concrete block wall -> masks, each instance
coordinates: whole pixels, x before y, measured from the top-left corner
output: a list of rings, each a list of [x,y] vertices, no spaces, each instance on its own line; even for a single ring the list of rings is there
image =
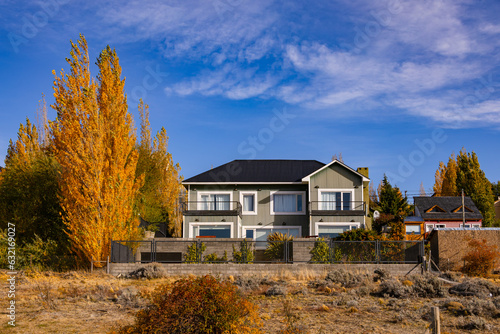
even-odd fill
[[[466,255],[469,250],[468,241],[472,239],[486,240],[488,245],[495,245],[500,251],[500,228],[482,228],[480,229],[445,229],[433,231],[430,242],[431,244],[431,255],[433,259],[442,270],[458,270],[463,266],[463,262],[462,258]]]
[[[308,264],[306,263],[284,264],[196,264],[174,263],[168,264],[157,264],[164,268],[167,276],[180,276],[192,274],[197,275],[204,275],[208,274],[221,276],[238,275],[249,276],[253,275],[262,276],[292,276],[296,277],[305,276],[322,276],[334,269],[342,269],[354,272],[373,273],[375,269],[380,268],[388,270],[392,275],[397,276],[404,275],[416,266],[413,264]],[[125,275],[148,264],[139,263],[110,263],[110,274],[115,276],[119,274]],[[419,273],[418,267],[412,273]]]

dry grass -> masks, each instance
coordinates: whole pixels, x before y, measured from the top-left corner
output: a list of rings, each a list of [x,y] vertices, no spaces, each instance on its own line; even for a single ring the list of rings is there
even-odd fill
[[[336,283],[319,284],[327,275],[318,276],[306,271],[294,277],[286,272],[272,277],[247,277],[256,282],[251,290],[245,290],[251,300],[258,305],[266,333],[285,333],[287,328],[300,328],[301,333],[423,333],[428,325],[427,313],[432,306],[441,306],[443,333],[469,333],[500,332],[500,321],[499,317],[485,315],[466,317],[456,310],[479,308],[478,301],[469,297],[415,298],[399,299],[373,295],[370,291],[376,291],[381,284],[364,281],[361,286],[344,287]],[[148,303],[140,295],[153,290],[159,285],[173,281],[177,278],[161,278],[149,280],[121,279],[99,272],[92,274],[81,271],[64,273],[38,272],[26,272],[18,275],[16,296],[17,324],[16,328],[8,328],[7,321],[0,325],[0,332],[21,333],[106,333],[116,328],[133,322],[135,313]],[[265,292],[273,285],[284,286],[288,293],[284,296],[265,296]],[[6,282],[7,276],[5,271],[0,271],[0,280]],[[0,303],[6,305],[8,296],[1,294]],[[6,309],[2,306],[2,318],[6,319]],[[230,281],[237,282],[238,277],[228,277]],[[407,281],[403,286],[412,286]]]

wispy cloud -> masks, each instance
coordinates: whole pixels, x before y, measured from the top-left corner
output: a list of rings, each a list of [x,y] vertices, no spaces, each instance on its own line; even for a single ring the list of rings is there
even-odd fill
[[[157,42],[158,47],[167,59],[180,59],[184,62],[204,65],[202,70],[194,71],[192,76],[171,84],[165,89],[168,94],[188,95],[223,96],[230,99],[274,98],[328,115],[333,113],[332,108],[349,109],[352,116],[375,107],[379,110],[388,109],[426,118],[443,125],[455,127],[496,126],[500,123],[500,87],[493,82],[479,98],[471,99],[482,77],[494,74],[499,61],[496,55],[500,48],[500,28],[491,12],[495,3],[479,4],[469,1],[392,1],[375,3],[368,1],[338,1],[352,16],[332,11],[330,24],[332,28],[330,35],[300,34],[308,29],[308,8],[287,6],[271,1],[176,1],[168,2],[131,0],[116,8],[111,7],[101,12],[104,21],[128,31],[119,38],[134,40],[149,39]],[[288,37],[290,26],[297,32],[297,37]],[[342,27],[335,26],[335,19],[347,23]]]

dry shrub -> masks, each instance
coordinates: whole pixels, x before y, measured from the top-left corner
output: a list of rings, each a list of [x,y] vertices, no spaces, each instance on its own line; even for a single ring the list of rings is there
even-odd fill
[[[330,281],[341,285],[345,287],[352,287],[357,286],[367,280],[368,276],[367,274],[355,274],[351,272],[341,269],[336,269],[329,272],[325,278],[326,281]]]
[[[441,297],[445,295],[446,291],[443,285],[441,280],[440,280],[435,276],[428,273],[423,275],[417,275],[411,276],[411,280],[413,283],[411,286],[413,291],[412,291],[414,295],[425,298]]]
[[[489,330],[493,327],[484,319],[476,316],[468,316],[466,317],[460,317],[459,321],[458,322],[458,327],[462,329],[469,330]]]
[[[411,295],[412,291],[412,287],[404,286],[399,280],[392,278],[394,279],[383,280],[379,287],[378,295],[385,297],[403,298],[407,298]]]
[[[185,334],[194,333],[260,333],[261,322],[257,313],[257,307],[246,299],[238,290],[238,288],[229,282],[225,282],[208,275],[201,277],[192,277],[184,278],[170,284],[161,285],[147,296],[151,300],[151,305],[145,309],[137,312],[135,324],[121,328],[120,333],[181,333]]]
[[[300,316],[294,311],[292,299],[287,298],[283,300],[283,311],[285,319],[285,327],[278,332],[280,334],[303,334],[308,333],[303,326],[299,324]]]
[[[480,276],[484,277],[491,273],[495,267],[495,265],[500,255],[500,254],[496,245],[488,245],[486,239],[480,240],[474,239],[468,240],[469,251],[462,259],[465,263],[461,270],[464,273],[470,276]]]
[[[482,298],[496,296],[500,296],[500,287],[497,285],[487,280],[483,279],[475,278],[477,279],[466,279],[461,283],[453,286],[449,289],[449,293],[461,296],[474,296]]]

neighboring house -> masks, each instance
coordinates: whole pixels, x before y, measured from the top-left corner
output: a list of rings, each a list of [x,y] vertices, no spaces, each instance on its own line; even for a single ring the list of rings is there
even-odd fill
[[[187,179],[183,183],[187,190],[187,202],[183,204],[183,238],[209,237],[226,238],[248,238],[258,241],[265,241],[269,234],[277,231],[297,237],[316,236],[333,237],[347,230],[363,227],[371,227],[371,220],[367,217],[368,209],[368,168],[359,168],[355,170],[336,160],[326,164],[313,160],[235,160]]]
[[[450,196],[423,196],[419,197],[414,197],[415,215],[406,217],[405,224],[407,239],[417,239],[426,233],[430,232],[435,228],[459,228],[463,226],[462,197],[458,196],[454,197]],[[482,225],[482,215],[470,197],[464,197],[465,215],[465,228],[480,228]]]

